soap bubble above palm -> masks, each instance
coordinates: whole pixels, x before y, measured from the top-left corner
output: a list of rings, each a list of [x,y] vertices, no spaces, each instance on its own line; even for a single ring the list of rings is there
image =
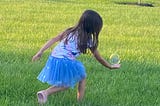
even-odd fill
[[[120,64],[120,59],[118,54],[114,53],[115,54],[111,54],[110,58],[110,62],[112,65],[116,64]]]

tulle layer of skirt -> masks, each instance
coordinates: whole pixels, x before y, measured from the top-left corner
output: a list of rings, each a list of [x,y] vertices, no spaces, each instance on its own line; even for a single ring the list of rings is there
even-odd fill
[[[61,87],[72,87],[72,88],[74,87],[76,83],[80,81],[86,77],[85,67],[84,66],[81,62],[77,60],[73,60],[65,58],[58,58],[51,56],[50,55],[45,66],[40,73],[37,78],[39,78],[37,79],[44,83],[47,83],[54,86]]]

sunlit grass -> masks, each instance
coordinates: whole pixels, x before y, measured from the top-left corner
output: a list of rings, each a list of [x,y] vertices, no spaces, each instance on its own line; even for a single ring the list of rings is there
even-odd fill
[[[40,60],[36,62],[31,62],[32,57],[46,41],[55,36],[66,28],[75,25],[82,12],[86,9],[93,9],[99,12],[103,18],[104,23],[103,28],[100,34],[99,46],[99,50],[101,54],[105,59],[109,59],[110,55],[115,52],[119,54],[121,59],[121,69],[110,72],[111,71],[98,63],[90,54],[81,56],[78,59],[82,61],[86,67],[87,71],[87,77],[86,94],[84,99],[81,103],[77,103],[76,98],[76,88],[50,96],[46,105],[51,106],[108,106],[160,106],[160,90],[159,85],[160,79],[160,54],[159,56],[160,49],[160,11],[160,4],[159,0],[147,0],[144,2],[153,3],[156,7],[145,7],[115,4],[115,2],[135,2],[135,0],[89,0],[85,1],[81,0],[78,1],[74,0],[20,0],[0,0],[0,68],[1,69],[0,74],[1,79],[0,84],[0,106],[34,106],[38,105],[36,95],[36,91],[50,87],[46,84],[43,84],[36,79],[37,76],[43,67],[51,50],[46,51]]]

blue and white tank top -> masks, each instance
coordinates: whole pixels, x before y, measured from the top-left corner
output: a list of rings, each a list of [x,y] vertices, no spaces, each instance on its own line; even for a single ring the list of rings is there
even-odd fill
[[[64,39],[58,44],[56,46],[53,50],[51,54],[53,56],[59,58],[63,58],[76,59],[76,57],[78,57],[81,53],[79,49],[78,51],[77,40],[76,36],[72,36],[72,32],[68,37],[69,37],[69,39],[66,45],[65,43],[65,39]]]

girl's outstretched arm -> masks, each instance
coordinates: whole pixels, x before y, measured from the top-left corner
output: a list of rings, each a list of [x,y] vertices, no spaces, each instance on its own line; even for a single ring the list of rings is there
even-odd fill
[[[33,56],[32,61],[38,60],[41,56],[45,50],[52,46],[53,44],[61,39],[62,35],[62,33],[59,34],[59,35],[53,38],[46,42],[42,48],[36,53],[37,54]]]
[[[96,51],[92,51],[93,54],[97,61],[106,67],[110,69],[116,69],[120,68],[120,64],[116,64],[112,65],[108,62],[99,54],[98,50],[94,50]]]

